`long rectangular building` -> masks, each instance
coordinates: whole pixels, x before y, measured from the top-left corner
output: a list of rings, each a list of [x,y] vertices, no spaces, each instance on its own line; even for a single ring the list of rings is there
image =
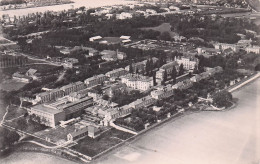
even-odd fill
[[[127,86],[132,88],[135,89],[143,91],[145,91],[152,87],[153,85],[153,79],[152,77],[148,77],[140,75],[132,74],[128,74],[124,76],[121,79],[122,83],[126,84]]]
[[[107,76],[106,76],[102,74],[99,75],[95,76],[94,76],[85,80],[84,83],[88,86],[86,87],[90,87],[98,85],[102,83],[108,79]]]
[[[42,103],[53,101],[57,99],[65,96],[70,94],[71,93],[76,92],[85,88],[85,86],[83,82],[79,81],[79,82],[69,84],[64,86],[60,88],[54,89],[50,91],[40,93],[36,95],[36,101]]]
[[[65,97],[56,102],[45,104],[39,104],[34,106],[27,110],[30,115],[35,114],[35,115],[40,117],[41,121],[41,123],[54,128],[61,121],[63,121],[80,116],[84,110],[86,108],[93,105],[93,99],[90,97],[86,97],[82,99],[73,102],[69,101],[69,99]]]

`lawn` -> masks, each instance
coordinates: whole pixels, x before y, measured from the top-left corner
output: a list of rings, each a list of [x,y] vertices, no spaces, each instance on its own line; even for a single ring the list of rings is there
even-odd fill
[[[26,113],[28,112],[26,110],[21,108],[19,110],[19,107],[15,106],[9,106],[8,113],[5,118],[7,120],[9,120],[22,116]]]
[[[9,80],[6,80],[1,83],[0,84],[0,89],[7,91],[16,91],[20,89],[25,85],[28,83],[26,83],[17,81],[12,79],[7,79]]]
[[[164,23],[158,26],[154,27],[140,28],[143,30],[151,30],[158,31],[162,33],[165,32],[170,32],[168,33],[172,36],[170,37],[176,36],[176,33],[172,32],[171,29],[171,25],[168,23]]]
[[[100,136],[94,139],[87,137],[77,142],[79,143],[71,148],[82,153],[92,157],[114,146],[120,143],[124,140],[133,136],[132,134],[120,131],[113,128],[112,129],[104,133]]]

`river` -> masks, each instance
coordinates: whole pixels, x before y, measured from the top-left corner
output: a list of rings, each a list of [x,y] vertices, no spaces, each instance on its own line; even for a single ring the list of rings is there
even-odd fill
[[[84,6],[87,8],[94,8],[103,6],[116,5],[123,4],[136,3],[135,1],[119,0],[71,0],[75,2],[74,3],[68,4],[59,5],[49,6],[40,7],[32,8],[19,9],[15,10],[10,10],[0,11],[0,15],[4,14],[8,14],[10,16],[15,16],[13,15],[20,16],[27,15],[27,14],[39,12],[44,12],[48,10],[51,11],[56,11],[67,10],[73,8],[78,8]]]
[[[222,112],[203,112],[186,115],[172,120],[150,131],[137,139],[128,146],[124,146],[112,151],[94,162],[96,164],[132,164],[143,164],[147,163],[152,164],[156,164],[160,163],[167,164],[188,164],[192,163],[209,164],[258,164],[260,160],[260,98],[259,94],[260,78],[251,84],[233,93],[234,97],[239,99],[237,107],[228,111]],[[0,163],[12,164],[13,163],[66,163],[69,161],[48,155],[37,153],[22,153],[15,153],[5,158],[0,160]]]

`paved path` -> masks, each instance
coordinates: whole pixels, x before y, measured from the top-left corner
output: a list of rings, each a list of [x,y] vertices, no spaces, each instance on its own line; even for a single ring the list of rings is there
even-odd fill
[[[247,80],[235,87],[228,90],[230,92],[232,92],[247,84],[256,79],[260,77],[260,72],[257,73],[257,74]]]
[[[51,149],[64,148],[66,146],[72,142],[68,141],[60,145],[52,146],[48,146],[35,141],[23,141],[20,143],[32,143],[45,148]]]

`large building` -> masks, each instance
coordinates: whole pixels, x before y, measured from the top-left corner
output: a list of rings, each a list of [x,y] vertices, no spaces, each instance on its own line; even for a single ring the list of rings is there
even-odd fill
[[[193,82],[198,82],[204,79],[206,79],[214,75],[214,74],[223,72],[223,68],[219,66],[216,67],[212,68],[211,68],[207,70],[207,71],[200,74],[196,75],[189,79]]]
[[[117,14],[116,17],[116,19],[122,19],[120,20],[126,19],[130,19],[134,16],[133,15],[132,13],[122,12],[121,14]]]
[[[123,52],[118,51],[106,50],[102,50],[104,51],[100,52],[100,55],[102,55],[101,59],[102,58],[104,60],[109,61],[113,61],[122,60],[126,58],[127,57],[125,53]]]
[[[165,86],[160,86],[156,88],[157,89],[151,92],[151,97],[155,99],[160,99],[167,98],[173,96],[174,92],[174,91],[171,86],[172,85],[169,85]]]
[[[109,121],[120,117],[123,117],[130,114],[133,108],[128,105],[125,105],[125,106],[113,108],[107,110],[107,115],[105,116],[105,120]]]
[[[152,77],[148,77],[136,74],[128,74],[122,77],[121,78],[121,82],[127,85],[127,86],[132,88],[135,89],[143,91],[147,90],[153,86],[153,79]]]
[[[135,109],[141,108],[144,107],[148,107],[152,105],[156,102],[156,99],[152,98],[153,97],[149,95],[149,96],[144,97],[140,99],[138,99],[135,101],[129,104],[129,106]]]
[[[18,55],[14,56],[12,55],[0,54],[0,68],[6,68],[11,67],[24,66],[28,61],[28,59],[29,58],[25,57]]]
[[[77,101],[71,102],[68,98],[64,98],[60,100],[53,103],[43,104],[36,105],[27,110],[30,115],[32,115],[33,114],[40,117],[41,121],[41,123],[53,128],[57,125],[58,125],[60,121],[64,121],[72,118],[80,116],[85,108],[86,108],[93,105],[93,99],[89,97],[84,98]]]
[[[105,75],[110,78],[113,77],[119,77],[127,74],[127,71],[125,69],[121,68],[120,68],[118,69],[117,69],[107,72]]]
[[[107,76],[106,76],[102,74],[99,75],[95,76],[94,76],[85,80],[84,82],[87,86],[88,87],[96,86],[97,85],[101,84],[108,79]]]
[[[198,63],[198,60],[195,58],[181,57],[175,57],[175,61],[180,65],[183,64],[185,70],[193,70]]]
[[[100,56],[101,55],[103,56],[101,58],[106,61],[116,61],[117,59],[117,52],[116,51],[108,50],[104,50],[100,52]]]
[[[250,46],[245,49],[247,53],[253,53],[260,54],[260,47],[258,46]]]
[[[166,72],[167,76],[167,78],[172,76],[171,75],[174,66],[177,72],[179,70],[179,66],[177,62],[175,61],[172,62],[165,64],[158,69],[160,70],[156,72],[156,78],[158,81],[162,81],[164,77],[164,73]]]
[[[135,71],[138,70],[138,72],[144,72],[145,71],[145,67],[146,67],[147,60],[145,60],[140,62],[134,63],[132,64],[133,72],[137,72]],[[153,63],[155,63],[159,60],[157,58],[153,57],[152,59]],[[125,67],[126,70],[129,71],[130,70],[130,66]]]
[[[197,47],[198,55],[204,55],[202,56],[206,55],[210,55],[209,56],[213,55],[217,55],[221,54],[221,50],[220,49],[208,48],[202,47],[204,48],[199,47],[198,49]]]
[[[218,43],[214,45],[215,49],[224,51],[224,50],[228,49],[232,49],[234,52],[238,52],[239,50],[239,46],[238,46],[235,44],[220,43]]]
[[[65,96],[70,94],[71,93],[76,92],[85,88],[85,87],[84,83],[79,81],[79,82],[69,84],[57,89],[54,89],[50,91],[40,93],[36,95],[36,101],[42,103],[56,100],[57,99]]]
[[[180,82],[179,82],[172,86],[173,89],[177,89],[184,90],[189,88],[193,86],[193,81],[189,80],[191,79],[187,79],[185,80],[184,80]]]

